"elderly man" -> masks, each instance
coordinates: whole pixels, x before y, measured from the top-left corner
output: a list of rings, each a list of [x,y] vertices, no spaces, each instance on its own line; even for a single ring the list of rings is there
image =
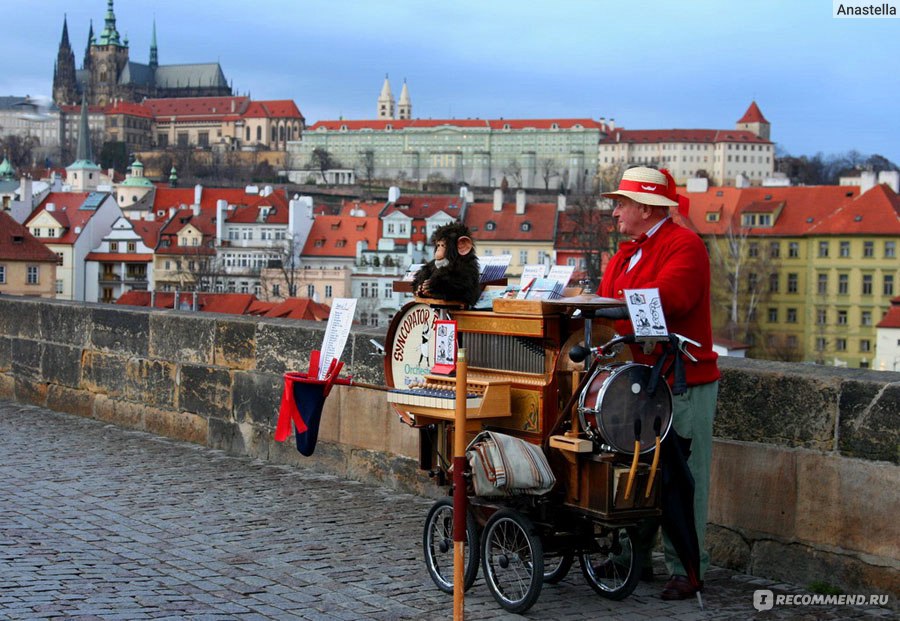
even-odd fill
[[[688,464],[695,481],[694,502],[696,529],[701,553],[700,579],[709,565],[709,556],[704,546],[707,519],[713,419],[716,407],[719,373],[716,362],[717,355],[712,349],[709,258],[704,244],[695,233],[675,223],[670,217],[670,207],[679,207],[686,213],[687,199],[677,195],[674,180],[668,172],[646,167],[635,167],[625,171],[618,190],[603,195],[616,201],[614,212],[619,232],[631,240],[622,243],[603,274],[599,294],[606,297],[623,298],[625,289],[658,288],[668,329],[701,343],[700,348],[690,348],[699,362],[686,364],[687,393],[674,397],[673,426],[680,436],[693,440]],[[664,532],[665,559],[671,577],[660,596],[668,601],[692,597],[699,588],[688,581],[687,573]],[[652,365],[660,353],[659,348],[648,356],[638,347],[633,347],[634,360]],[[657,528],[655,524],[645,530],[644,550],[650,550]],[[621,335],[633,332],[630,322],[621,321],[615,326]]]

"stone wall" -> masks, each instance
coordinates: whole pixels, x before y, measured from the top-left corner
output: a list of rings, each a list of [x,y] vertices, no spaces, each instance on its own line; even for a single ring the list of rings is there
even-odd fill
[[[311,459],[300,456],[290,442],[274,443],[272,434],[285,371],[307,369],[309,352],[321,345],[323,323],[156,310],[0,296],[0,396],[280,463],[296,463],[431,496],[440,492],[417,467],[418,435],[389,410],[382,392],[357,388],[337,387],[326,403],[317,451]],[[724,358],[717,420],[708,540],[715,563],[756,575],[802,583],[821,581],[852,592],[900,592],[900,421],[900,374]],[[384,340],[383,332],[360,329],[350,336],[344,358],[357,381],[383,384],[382,360],[368,340]]]

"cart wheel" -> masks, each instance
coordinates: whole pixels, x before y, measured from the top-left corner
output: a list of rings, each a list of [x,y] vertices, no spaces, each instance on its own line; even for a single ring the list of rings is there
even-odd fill
[[[454,590],[453,502],[451,498],[442,498],[431,507],[426,519],[423,535],[423,547],[426,565],[432,579],[440,590],[452,594]],[[479,557],[478,535],[474,517],[467,511],[466,528],[466,543],[464,547],[464,590],[469,589],[477,578]]]
[[[556,584],[562,581],[568,574],[574,561],[575,552],[567,550],[553,555],[544,554],[544,561],[543,582],[549,584]]]
[[[601,596],[614,600],[621,600],[631,594],[638,583],[641,571],[641,558],[634,547],[637,537],[637,529],[633,527],[620,527],[608,528],[604,527],[599,534],[595,534],[590,546],[580,552],[579,558],[583,575],[590,586]]]
[[[529,609],[538,599],[543,581],[543,552],[541,542],[531,521],[523,515],[511,509],[498,510],[488,521],[482,535],[482,562],[485,579],[494,598],[505,609],[514,613],[522,613]]]

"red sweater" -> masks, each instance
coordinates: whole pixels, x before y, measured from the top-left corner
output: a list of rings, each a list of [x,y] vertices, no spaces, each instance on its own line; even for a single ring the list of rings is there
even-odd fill
[[[701,343],[701,348],[688,345],[688,349],[699,361],[695,363],[685,360],[686,379],[689,386],[713,382],[720,377],[716,361],[718,356],[712,349],[712,343],[709,257],[702,241],[695,233],[668,220],[641,245],[642,257],[629,272],[625,270],[629,261],[620,251],[615,254],[608,265],[600,284],[600,296],[624,299],[624,289],[658,288],[669,331],[681,334]],[[639,346],[631,346],[635,361],[652,365],[661,351],[660,345],[650,356],[643,354]],[[616,321],[616,329],[619,334],[632,334],[633,330],[630,320]]]

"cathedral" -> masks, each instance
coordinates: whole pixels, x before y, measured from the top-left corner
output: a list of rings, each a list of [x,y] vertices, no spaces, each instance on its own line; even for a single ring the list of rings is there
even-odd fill
[[[128,39],[120,37],[116,27],[113,0],[109,0],[102,32],[96,37],[91,24],[81,70],[76,70],[74,53],[69,40],[67,24],[65,16],[53,80],[53,100],[58,105],[79,104],[83,98],[90,105],[105,106],[116,100],[139,102],[146,98],[229,96],[233,94],[218,63],[159,65],[156,38],[156,27],[154,22],[148,65],[129,60]]]

